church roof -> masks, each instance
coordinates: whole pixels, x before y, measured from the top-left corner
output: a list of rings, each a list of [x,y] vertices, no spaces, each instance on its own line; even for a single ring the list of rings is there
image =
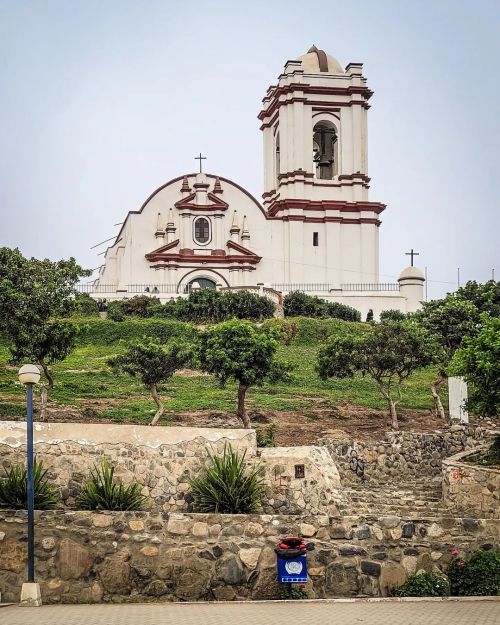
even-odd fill
[[[334,74],[343,74],[344,70],[338,61],[323,50],[319,49],[314,45],[306,53],[296,59],[301,61],[303,70],[307,73],[311,73],[322,72]]]

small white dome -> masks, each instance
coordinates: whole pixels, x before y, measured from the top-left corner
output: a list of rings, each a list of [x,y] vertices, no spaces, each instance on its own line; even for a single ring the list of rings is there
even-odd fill
[[[425,276],[423,272],[419,269],[413,266],[409,266],[402,271],[398,279],[398,281],[405,279],[414,279],[425,280]]]
[[[325,53],[324,51],[317,48],[314,44],[308,51],[308,52],[297,59],[301,61],[303,70],[307,73],[323,72],[333,74],[343,74],[344,71],[339,62],[333,57]]]

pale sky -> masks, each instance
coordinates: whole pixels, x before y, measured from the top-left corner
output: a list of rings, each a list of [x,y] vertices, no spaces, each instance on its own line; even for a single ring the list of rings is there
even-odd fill
[[[370,199],[387,203],[380,232],[381,281],[393,281],[408,262],[404,255],[411,247],[420,252],[416,265],[428,268],[430,298],[456,288],[458,266],[462,279],[489,280],[493,267],[500,280],[499,204],[496,191],[500,169],[500,2],[496,0],[357,0],[220,2],[149,0],[133,2],[126,0],[0,0],[0,245],[18,246],[25,255],[57,259],[73,255],[84,267],[97,268],[104,258],[90,247],[116,234],[128,210],[137,210],[154,189],[178,175],[195,171],[197,153],[206,154],[205,171],[233,179],[260,199],[262,191],[262,139],[257,115],[268,85],[274,84],[286,60],[303,54],[314,42],[342,63],[363,62],[369,88],[375,91],[369,113],[369,174],[372,178]]]

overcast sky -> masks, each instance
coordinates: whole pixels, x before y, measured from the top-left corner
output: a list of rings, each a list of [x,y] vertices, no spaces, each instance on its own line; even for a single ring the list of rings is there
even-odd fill
[[[369,113],[369,173],[372,178],[371,200],[387,203],[380,232],[381,281],[393,281],[409,260],[403,254],[412,247],[420,253],[416,265],[428,268],[430,298],[456,288],[458,266],[463,279],[489,280],[494,267],[500,280],[500,243],[498,185],[500,174],[500,2],[496,0],[393,0],[246,2],[87,0],[0,0],[0,245],[18,246],[25,255],[56,259],[73,255],[87,268],[98,268],[103,257],[90,247],[116,234],[128,210],[137,210],[152,191],[170,179],[196,169],[195,155],[201,150],[207,157],[205,170],[233,179],[260,199],[262,191],[262,141],[257,114],[268,85],[274,84],[287,59],[298,57],[314,43],[345,64],[362,61],[369,86],[374,92]]]

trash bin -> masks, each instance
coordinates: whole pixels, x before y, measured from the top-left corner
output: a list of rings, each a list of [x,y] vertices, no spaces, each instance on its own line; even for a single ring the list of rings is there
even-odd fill
[[[307,583],[307,552],[314,549],[314,543],[305,543],[301,537],[291,537],[282,538],[276,547],[278,578],[280,583],[288,584],[295,583]]]

